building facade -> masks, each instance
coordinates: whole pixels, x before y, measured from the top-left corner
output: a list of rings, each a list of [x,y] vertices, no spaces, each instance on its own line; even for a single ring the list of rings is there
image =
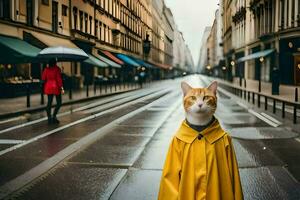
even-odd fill
[[[235,1],[229,0],[224,0],[222,5],[223,21],[223,40],[226,65],[228,68],[227,74],[229,79],[233,78],[254,80],[268,82],[272,82],[279,77],[281,84],[294,85],[300,85],[300,68],[299,59],[300,50],[299,46],[300,34],[300,2],[297,0],[239,0]]]
[[[66,0],[0,0],[0,35],[7,37],[12,37],[20,40],[25,41],[31,45],[40,49],[53,46],[64,46],[74,48],[80,48],[90,55],[95,56],[106,56],[102,53],[107,51],[113,54],[121,54],[143,60],[153,64],[163,79],[165,72],[172,71],[173,59],[174,30],[175,24],[171,11],[166,6],[163,0],[80,0],[76,1]],[[72,76],[77,77],[81,86],[85,83],[92,82],[94,77],[98,75],[108,76],[111,75],[120,75],[123,69],[91,67],[87,67],[83,62],[64,62],[59,64],[66,76]],[[39,79],[42,71],[42,66],[37,63],[12,63],[1,64],[0,69],[1,79],[21,77],[24,79]],[[146,55],[144,47],[145,41],[150,41],[151,45],[150,54]]]

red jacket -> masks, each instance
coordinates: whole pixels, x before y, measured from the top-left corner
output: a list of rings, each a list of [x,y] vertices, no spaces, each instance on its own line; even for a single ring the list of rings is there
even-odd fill
[[[51,94],[57,95],[61,94],[61,87],[63,86],[61,72],[60,68],[58,66],[54,66],[52,67],[46,67],[43,72],[42,76],[42,80],[45,81],[44,88],[44,93],[48,95]]]

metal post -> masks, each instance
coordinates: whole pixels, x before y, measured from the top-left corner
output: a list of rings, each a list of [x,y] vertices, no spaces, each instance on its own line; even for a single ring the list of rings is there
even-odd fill
[[[255,104],[255,93],[253,91],[252,96],[252,103]]]
[[[268,99],[266,95],[265,97],[265,110],[269,109],[268,108]]]
[[[296,124],[297,122],[297,104],[296,104],[298,101],[298,89],[296,86],[295,91],[295,102],[293,112],[293,123]]]
[[[94,95],[96,95],[96,83],[94,81]]]
[[[41,105],[44,105],[44,94],[43,91],[44,93],[43,88],[43,84],[42,82],[40,86],[41,88]]]
[[[282,118],[285,118],[285,102],[282,102]]]
[[[87,84],[86,87],[86,97],[89,97],[89,84]]]
[[[250,102],[250,91],[248,91],[248,102]]]
[[[26,97],[27,107],[30,107],[30,87],[28,82],[26,85]]]
[[[258,106],[260,109],[260,94],[258,94]]]
[[[273,112],[275,115],[276,111],[276,101],[277,100],[273,99]]]
[[[71,101],[72,97],[72,92],[73,80],[73,76],[71,76],[71,81],[69,91],[69,98]]]

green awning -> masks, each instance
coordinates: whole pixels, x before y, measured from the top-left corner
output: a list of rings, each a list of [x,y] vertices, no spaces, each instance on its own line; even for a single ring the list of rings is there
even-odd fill
[[[266,50],[254,53],[238,59],[237,62],[238,63],[245,62],[245,61],[259,58],[268,56],[269,55],[275,51],[274,49],[269,49],[267,50]]]
[[[37,61],[36,57],[40,51],[40,49],[18,38],[7,36],[0,35],[0,64],[13,64],[24,63],[39,62]]]
[[[105,56],[97,55],[97,57],[101,58],[99,59],[106,63],[110,66],[114,68],[121,68],[122,66],[114,62],[109,59],[104,57]]]
[[[98,67],[104,68],[109,66],[108,64],[100,60],[94,56],[90,54],[88,54],[89,58],[83,61],[86,65],[87,64]]]

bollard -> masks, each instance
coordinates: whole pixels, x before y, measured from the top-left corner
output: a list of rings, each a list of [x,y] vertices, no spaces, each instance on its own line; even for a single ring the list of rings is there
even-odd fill
[[[96,86],[95,81],[93,87],[94,85],[94,95],[96,95]]]
[[[248,91],[248,102],[250,102],[250,91]]]
[[[255,104],[255,93],[253,91],[252,96],[252,103]]]
[[[102,84],[99,84],[100,95],[101,93],[102,95]]]
[[[276,101],[277,100],[273,99],[273,112],[275,115],[276,111]]]
[[[285,102],[282,102],[282,118],[285,118]]]
[[[89,97],[89,85],[87,83],[86,88],[86,97]]]
[[[41,84],[41,95],[40,93],[41,97],[41,103],[40,101],[41,105],[44,105],[44,97],[43,84]]]
[[[268,110],[268,99],[266,95],[265,98],[265,110]]]
[[[297,122],[297,104],[296,104],[298,101],[298,88],[295,88],[295,102],[293,110],[293,123],[296,124]]]
[[[258,108],[260,108],[260,94],[258,94]]]
[[[26,95],[27,107],[30,107],[30,88],[29,84],[26,84]]]

